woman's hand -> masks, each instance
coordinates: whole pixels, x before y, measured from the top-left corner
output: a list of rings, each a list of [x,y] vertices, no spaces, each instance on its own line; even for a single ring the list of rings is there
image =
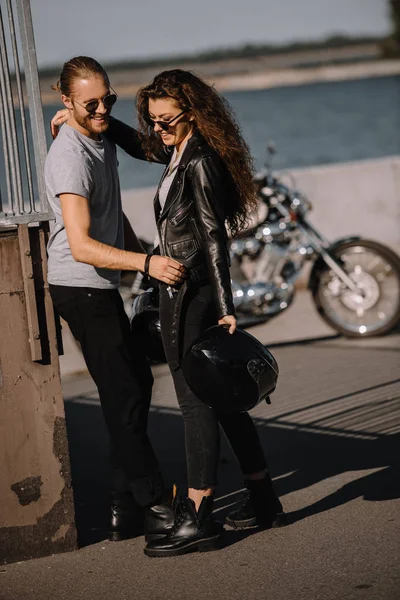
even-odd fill
[[[65,109],[59,110],[52,119],[50,123],[51,129],[51,134],[54,140],[56,138],[59,132],[59,127],[67,121],[69,117],[70,112],[66,107]]]
[[[229,327],[229,333],[232,334],[235,332],[237,326],[237,322],[236,318],[232,315],[227,315],[223,317],[218,321],[218,324],[224,326]]]

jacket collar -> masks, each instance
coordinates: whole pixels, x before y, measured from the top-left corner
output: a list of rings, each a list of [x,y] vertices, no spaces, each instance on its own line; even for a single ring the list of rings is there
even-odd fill
[[[154,200],[156,218],[157,222],[160,218],[165,216],[173,203],[175,199],[177,190],[176,187],[176,183],[186,169],[195,151],[200,147],[206,143],[206,142],[200,132],[196,129],[188,140],[179,163],[178,169],[166,199],[166,201],[161,216],[159,213],[158,193],[161,185],[169,169],[168,165],[162,177]],[[172,153],[170,150],[170,154],[172,158]]]
[[[179,165],[179,169],[182,170],[186,169],[190,161],[195,150],[200,147],[206,143],[203,137],[200,132],[196,129],[188,140],[182,156]]]

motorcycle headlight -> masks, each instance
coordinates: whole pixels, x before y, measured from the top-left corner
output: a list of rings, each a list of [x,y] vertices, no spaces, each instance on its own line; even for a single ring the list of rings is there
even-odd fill
[[[260,190],[261,194],[265,197],[270,197],[274,194],[274,190],[271,187],[267,186],[263,186]]]

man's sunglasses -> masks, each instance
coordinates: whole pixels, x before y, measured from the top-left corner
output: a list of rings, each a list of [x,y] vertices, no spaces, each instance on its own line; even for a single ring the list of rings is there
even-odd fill
[[[147,120],[149,124],[153,127],[157,125],[164,131],[168,131],[169,128],[174,121],[175,121],[190,109],[186,108],[183,110],[177,115],[168,121],[153,120],[149,116]]]
[[[89,101],[89,102],[84,105],[80,103],[75,100],[78,105],[82,107],[89,113],[94,113],[97,109],[101,101],[105,108],[111,108],[116,102],[118,97],[115,91],[110,87],[113,93],[110,93],[99,99]]]

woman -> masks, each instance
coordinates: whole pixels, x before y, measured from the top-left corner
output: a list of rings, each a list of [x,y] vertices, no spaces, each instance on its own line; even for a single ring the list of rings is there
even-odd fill
[[[285,519],[281,504],[274,492],[265,459],[253,421],[247,413],[219,414],[199,400],[187,386],[180,364],[182,356],[205,329],[217,323],[229,327],[230,334],[234,334],[236,323],[230,280],[226,222],[233,236],[245,225],[247,216],[255,207],[252,179],[252,162],[248,148],[225,100],[210,86],[190,72],[178,69],[159,73],[151,84],[142,88],[137,97],[139,132],[112,118],[107,135],[133,157],[168,163],[154,200],[159,252],[175,259],[186,267],[187,279],[184,285],[176,289],[160,284],[160,318],[163,342],[184,421],[188,482],[188,495],[177,502],[174,527],[165,537],[148,543],[144,552],[150,556],[166,556],[182,554],[197,549],[202,551],[216,548],[222,530],[212,519],[212,502],[216,484],[220,445],[219,428],[220,423],[239,462],[249,494],[244,506],[227,517],[228,524],[236,528],[259,526],[265,528],[283,525]]]

